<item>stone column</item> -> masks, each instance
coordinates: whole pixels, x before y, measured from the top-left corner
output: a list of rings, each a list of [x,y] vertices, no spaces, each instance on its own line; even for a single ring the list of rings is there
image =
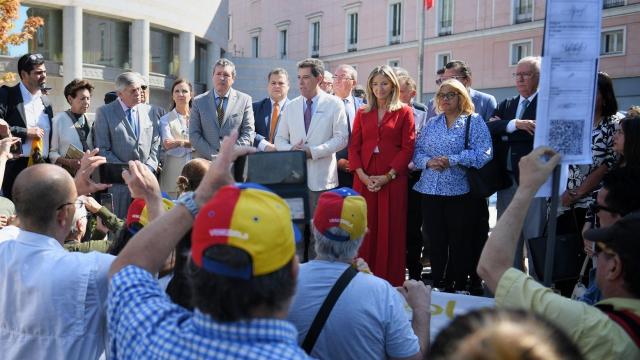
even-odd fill
[[[179,77],[185,78],[193,83],[195,80],[195,35],[190,32],[181,32],[179,36]]]
[[[83,60],[82,56],[83,44],[83,22],[82,7],[78,6],[63,6],[63,80],[65,86],[74,79],[83,77]],[[62,93],[60,88],[58,93]]]
[[[132,70],[139,73],[148,79],[150,67],[150,24],[148,20],[144,19],[137,19],[132,22],[131,36]]]

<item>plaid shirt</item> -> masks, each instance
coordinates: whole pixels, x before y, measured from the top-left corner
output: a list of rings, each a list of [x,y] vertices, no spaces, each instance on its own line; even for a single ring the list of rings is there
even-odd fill
[[[297,344],[297,331],[294,326],[284,320],[264,319],[225,323],[216,322],[211,317],[196,310],[191,312],[171,302],[150,273],[134,266],[127,266],[112,277],[108,311],[108,328],[110,340],[110,358],[115,359],[306,359],[307,355]]]

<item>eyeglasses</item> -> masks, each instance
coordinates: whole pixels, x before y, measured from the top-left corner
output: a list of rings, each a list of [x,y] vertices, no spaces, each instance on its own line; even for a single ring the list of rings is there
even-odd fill
[[[441,80],[442,81],[453,79],[458,80],[464,79],[467,77],[463,75],[454,75],[452,76],[443,76]]]
[[[534,73],[530,72],[521,72],[517,73],[512,73],[512,76],[515,78],[519,78],[528,79],[532,77],[533,77]]]
[[[436,95],[438,99],[450,100],[458,96],[458,93],[454,92],[449,92],[447,93],[437,93],[437,95]]]
[[[439,78],[435,80],[436,85],[438,85],[438,86],[442,84],[443,80],[442,78]]]
[[[597,215],[600,211],[606,211],[612,213],[621,214],[620,212],[616,210],[603,205],[601,205],[596,202],[589,204],[589,207],[592,213]]]
[[[143,90],[147,90],[148,86],[146,85],[141,85],[140,89],[141,88]]]
[[[64,203],[57,207],[56,210],[57,211],[61,209],[66,206],[70,205],[74,205],[76,209],[80,209],[84,204],[85,203],[81,200],[75,200],[74,202],[70,202]]]
[[[354,78],[343,75],[337,76],[339,75],[334,74],[333,77],[335,82],[339,81],[354,80],[352,79]]]

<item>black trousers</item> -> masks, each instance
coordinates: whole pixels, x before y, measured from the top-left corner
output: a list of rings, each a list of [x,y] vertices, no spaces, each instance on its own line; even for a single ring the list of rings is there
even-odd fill
[[[27,157],[21,157],[14,160],[8,161],[6,165],[4,177],[2,185],[2,190],[3,196],[11,200],[12,200],[12,188],[16,178],[20,172],[26,168],[28,164],[29,158]]]
[[[422,195],[423,231],[430,241],[431,245],[431,260],[433,281],[436,286],[452,287],[456,290],[466,290],[467,279],[477,277],[476,270],[481,250],[487,238],[487,232],[481,229],[488,229],[488,223],[483,225],[486,221],[488,212],[486,200],[466,195],[456,196]]]
[[[409,173],[408,192],[407,215],[406,248],[406,266],[408,270],[410,279],[420,280],[423,267],[420,260],[423,253],[423,245],[425,257],[429,255],[429,245],[427,240],[423,236],[422,225],[423,218],[421,208],[421,200],[422,194],[411,189],[420,178],[422,171],[418,171]]]

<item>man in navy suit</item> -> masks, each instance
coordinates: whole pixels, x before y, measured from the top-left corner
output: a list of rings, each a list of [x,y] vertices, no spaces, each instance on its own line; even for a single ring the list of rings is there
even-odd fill
[[[453,60],[445,65],[444,72],[441,78],[442,81],[450,79],[457,79],[467,88],[475,108],[475,112],[482,116],[485,121],[489,121],[490,118],[495,110],[497,102],[494,96],[471,88],[472,82],[472,75],[470,67],[463,61],[459,60]],[[436,115],[433,100],[428,103],[427,119],[428,119]]]
[[[521,158],[533,150],[537,101],[537,92],[540,69],[540,57],[525,57],[518,62],[514,76],[518,95],[504,100],[499,104],[490,120],[487,124],[493,139],[494,149],[494,156],[493,161],[499,162],[499,168],[502,174],[502,189],[497,192],[497,215],[499,219],[513,198],[518,185],[519,173],[518,165]],[[544,226],[546,207],[546,198],[535,198],[530,206],[521,235],[521,245],[523,240],[541,236]],[[522,257],[516,257],[517,262]]]
[[[337,67],[333,75],[334,83],[333,85],[334,95],[341,99],[345,105],[345,111],[347,116],[348,130],[347,134],[350,142],[351,133],[357,111],[363,104],[362,98],[352,96],[352,91],[357,83],[357,72],[351,65],[343,64]],[[353,187],[353,175],[350,171],[348,157],[348,146],[335,154],[338,160],[338,173],[339,187]]]
[[[288,72],[282,68],[273,68],[268,75],[268,97],[260,101],[254,102],[252,105],[255,122],[255,136],[253,144],[260,151],[276,151],[274,141],[280,115],[285,109],[286,105],[289,100],[287,96],[290,86]]]

